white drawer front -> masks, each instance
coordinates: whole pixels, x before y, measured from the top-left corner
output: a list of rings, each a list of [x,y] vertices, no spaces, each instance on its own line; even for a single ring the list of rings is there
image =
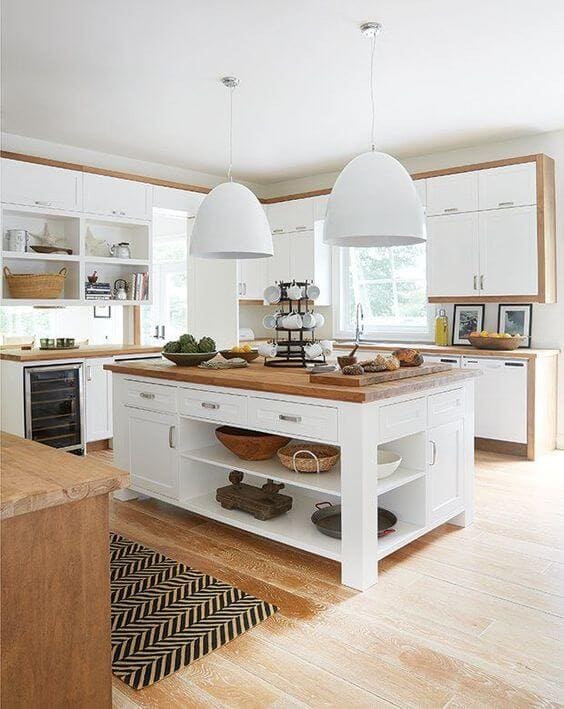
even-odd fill
[[[249,401],[249,411],[248,424],[250,429],[264,429],[290,435],[294,437],[309,437],[326,441],[338,441],[338,416],[336,408],[305,404],[295,404],[287,402],[251,397]]]
[[[425,396],[417,399],[384,406],[380,409],[379,422],[379,442],[384,442],[422,431],[426,429],[427,415],[427,406]]]
[[[247,420],[247,396],[234,395],[179,387],[178,392],[178,408],[181,415],[189,416],[224,423],[230,423],[245,427]]]
[[[428,401],[428,408],[429,426],[435,426],[462,418],[464,414],[464,390],[460,388],[454,390],[429,396]]]
[[[131,407],[139,408],[147,410],[168,412],[172,413],[176,412],[176,387],[164,385],[147,383],[131,380],[126,380],[125,395],[125,405]]]

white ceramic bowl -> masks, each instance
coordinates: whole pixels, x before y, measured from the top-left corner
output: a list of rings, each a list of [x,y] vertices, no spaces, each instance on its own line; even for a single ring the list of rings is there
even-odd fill
[[[378,448],[378,463],[377,467],[379,479],[388,477],[398,468],[403,458],[398,454],[394,452]]]

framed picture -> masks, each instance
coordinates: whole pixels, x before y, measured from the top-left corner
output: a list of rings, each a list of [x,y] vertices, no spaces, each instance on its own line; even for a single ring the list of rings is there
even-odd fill
[[[527,338],[520,347],[531,347],[532,317],[532,304],[500,304],[498,307],[498,332],[503,333],[508,333],[512,335],[520,335]]]
[[[111,318],[111,306],[94,306],[94,318],[107,318],[107,319]]]
[[[454,311],[453,333],[452,342],[453,345],[464,345],[471,346],[467,338],[473,332],[479,332],[483,330],[485,308],[485,304],[474,304],[468,305],[454,304]]]

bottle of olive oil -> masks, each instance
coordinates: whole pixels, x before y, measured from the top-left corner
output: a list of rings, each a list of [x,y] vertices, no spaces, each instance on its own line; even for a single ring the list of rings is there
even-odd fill
[[[439,346],[448,346],[448,318],[446,314],[446,310],[442,308],[438,312],[438,314],[435,320],[435,344]]]

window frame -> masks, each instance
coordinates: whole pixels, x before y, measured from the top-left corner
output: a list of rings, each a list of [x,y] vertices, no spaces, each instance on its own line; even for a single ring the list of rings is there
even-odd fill
[[[354,339],[355,333],[354,325],[349,327],[344,322],[345,315],[348,311],[352,294],[346,292],[345,288],[347,280],[344,273],[348,265],[348,247],[333,247],[333,327],[334,337],[338,339]],[[403,341],[428,343],[433,341],[433,326],[435,314],[435,306],[427,303],[426,314],[426,327],[416,328],[405,326],[387,326],[386,329],[369,330],[365,319],[365,330],[362,336],[363,341]],[[427,280],[428,268],[426,274],[426,286]]]

